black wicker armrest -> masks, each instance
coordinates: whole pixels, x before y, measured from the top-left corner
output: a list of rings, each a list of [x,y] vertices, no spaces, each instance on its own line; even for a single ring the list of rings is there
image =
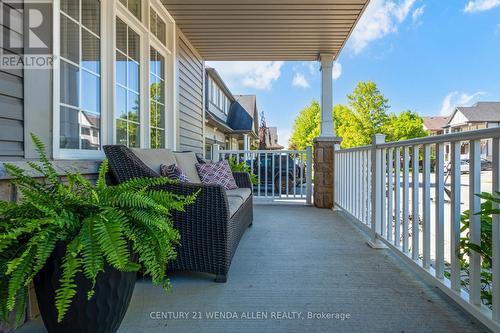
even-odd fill
[[[233,172],[233,175],[237,184],[239,188],[248,188],[252,189],[252,185],[251,181],[250,174],[246,172]]]

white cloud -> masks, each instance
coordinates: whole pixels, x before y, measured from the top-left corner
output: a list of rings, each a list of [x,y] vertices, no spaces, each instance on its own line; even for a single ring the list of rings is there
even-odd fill
[[[351,37],[350,47],[357,54],[366,48],[370,42],[380,39],[392,33],[397,32],[398,25],[402,23],[407,17],[417,0],[372,0],[357,25]]]
[[[332,74],[333,80],[337,80],[342,74],[342,67],[341,63],[337,62],[335,62],[333,67],[333,71]]]
[[[284,63],[285,62],[280,61],[229,61],[227,62],[207,62],[207,65],[216,69],[225,80],[238,80],[243,86],[253,88],[260,90],[271,90],[273,82],[279,79],[281,75],[281,69]]]
[[[500,0],[472,0],[467,3],[467,4],[464,9],[464,11],[470,13],[475,12],[486,11],[498,6],[500,6]]]
[[[414,24],[417,24],[419,22],[419,18],[424,14],[426,7],[426,5],[422,5],[414,10],[412,14],[412,20]]]
[[[302,73],[296,73],[293,79],[292,85],[296,87],[309,88],[310,86],[310,84]]]
[[[468,106],[474,102],[476,98],[480,96],[485,95],[485,92],[478,92],[471,94],[463,93],[456,91],[452,92],[445,97],[442,103],[441,110],[441,116],[448,116],[454,111],[457,106]]]

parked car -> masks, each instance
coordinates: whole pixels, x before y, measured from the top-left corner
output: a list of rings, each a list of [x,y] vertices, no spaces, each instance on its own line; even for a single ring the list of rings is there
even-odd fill
[[[492,170],[492,162],[485,158],[481,158],[481,171],[488,171]],[[469,163],[469,159],[468,158],[465,158],[461,159],[461,165],[460,167],[461,173],[469,173],[470,169]],[[450,172],[451,170],[451,162],[448,162],[445,166],[444,172]]]
[[[298,164],[297,161],[288,155],[275,155],[271,159],[271,156],[266,157],[261,154],[260,163],[256,157],[253,161],[253,173],[256,175],[260,175],[260,185],[267,189],[270,186],[274,186],[275,193],[287,193],[287,184],[288,186],[288,193],[293,193],[294,188],[302,183],[305,183],[306,174],[305,173],[305,168]],[[252,161],[248,160],[247,163],[252,166]],[[280,189],[280,179],[281,181],[281,192]],[[273,166],[273,159],[274,157],[274,169]],[[280,158],[281,160],[281,170],[280,167]],[[301,174],[302,176],[302,182],[301,179]]]

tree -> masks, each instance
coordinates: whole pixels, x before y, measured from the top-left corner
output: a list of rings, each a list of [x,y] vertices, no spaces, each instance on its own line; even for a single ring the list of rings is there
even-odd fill
[[[424,129],[423,124],[423,120],[417,113],[410,110],[407,110],[398,115],[392,114],[390,115],[388,120],[384,127],[383,133],[387,134],[386,141],[398,141],[427,136],[428,132]]]
[[[319,136],[320,132],[320,107],[319,103],[315,100],[313,100],[310,106],[307,107],[300,111],[299,115],[295,119],[293,127],[293,131],[289,140],[289,145],[290,149],[303,150],[308,146],[312,144],[315,137]]]
[[[342,148],[348,148],[372,144],[372,136],[377,133],[386,134],[386,141],[396,141],[425,136],[427,132],[423,129],[423,119],[413,111],[406,111],[398,115],[388,113],[389,107],[388,101],[379,90],[374,82],[360,82],[348,97],[348,105],[335,105],[333,112],[334,125],[336,134],[342,138]],[[289,144],[290,149],[305,149],[308,145],[312,145],[314,137],[319,136],[321,107],[317,101],[313,101],[311,105],[303,109],[296,118]]]

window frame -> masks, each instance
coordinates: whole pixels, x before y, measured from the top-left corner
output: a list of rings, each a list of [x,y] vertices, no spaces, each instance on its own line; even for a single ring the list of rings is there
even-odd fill
[[[118,17],[137,33],[140,37],[140,68],[139,81],[140,105],[141,111],[139,116],[140,128],[140,148],[146,148],[150,146],[150,131],[149,106],[150,100],[149,87],[150,83],[149,73],[150,47],[154,47],[165,59],[164,73],[165,81],[165,136],[164,140],[166,148],[175,149],[177,132],[175,125],[176,121],[177,103],[178,98],[176,90],[177,71],[174,59],[177,34],[174,20],[159,0],[142,0],[141,7],[141,20],[136,17],[118,0],[100,0],[100,53],[101,59],[100,80],[101,150],[70,149],[60,148],[60,50],[60,32],[61,24],[60,19],[61,1],[54,1],[53,8],[53,44],[54,64],[52,86],[52,154],[54,159],[89,160],[101,160],[105,158],[102,146],[116,143],[116,120],[115,116],[116,104],[116,18]],[[159,41],[150,29],[150,9],[154,9],[156,13],[166,24],[166,36],[165,45]]]

